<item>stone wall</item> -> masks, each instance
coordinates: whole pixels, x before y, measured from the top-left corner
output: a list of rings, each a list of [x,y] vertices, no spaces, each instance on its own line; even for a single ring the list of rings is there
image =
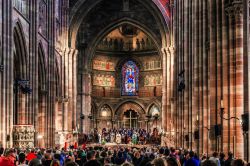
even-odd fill
[[[244,38],[248,38],[243,29],[243,23],[248,25],[248,19],[243,20],[244,13],[243,10],[243,1],[218,1],[208,0],[202,1],[196,0],[192,1],[180,0],[176,0],[174,7],[174,23],[175,53],[176,57],[175,62],[175,71],[176,69],[175,79],[178,80],[182,71],[184,71],[185,89],[175,93],[175,102],[176,108],[175,117],[177,134],[176,139],[176,144],[189,149],[194,149],[200,153],[216,151],[232,151],[238,157],[246,157],[246,145],[243,140],[243,133],[239,119],[244,112],[249,112],[248,105],[248,86],[245,86],[249,80],[244,78],[248,74],[248,69],[244,69],[244,64],[246,65],[244,58],[243,42]],[[221,134],[215,135],[215,129],[221,126]],[[194,138],[194,131],[199,131],[199,139]],[[185,140],[184,135],[189,135],[189,141]]]

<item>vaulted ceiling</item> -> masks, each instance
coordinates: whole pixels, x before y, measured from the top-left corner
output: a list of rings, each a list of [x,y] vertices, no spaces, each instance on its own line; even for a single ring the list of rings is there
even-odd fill
[[[78,48],[83,44],[87,44],[93,50],[99,42],[106,35],[113,30],[119,26],[123,24],[130,24],[140,29],[151,37],[154,41],[159,50],[164,44],[168,43],[169,28],[163,13],[162,12],[153,0],[90,0],[84,0],[78,1],[70,1],[71,8],[70,9],[70,38],[71,36],[70,44]],[[155,0],[162,5],[162,9],[166,9],[169,0]],[[129,2],[129,5],[126,4],[126,1]]]

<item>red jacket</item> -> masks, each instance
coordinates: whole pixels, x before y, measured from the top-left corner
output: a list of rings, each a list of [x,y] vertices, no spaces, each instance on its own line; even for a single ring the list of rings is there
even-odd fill
[[[12,166],[16,165],[14,164],[15,160],[15,158],[11,157],[0,157],[0,166]]]
[[[37,158],[36,154],[34,153],[30,153],[26,156],[26,160],[31,161],[33,159]]]

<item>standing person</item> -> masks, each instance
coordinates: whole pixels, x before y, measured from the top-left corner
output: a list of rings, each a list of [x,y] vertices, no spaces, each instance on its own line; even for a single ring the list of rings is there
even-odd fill
[[[32,150],[27,154],[26,159],[29,163],[32,159],[33,159],[37,158],[37,154],[36,156],[35,151],[34,149],[30,149]]]
[[[199,166],[200,162],[195,158],[195,153],[192,151],[190,151],[189,154],[189,159],[186,161],[185,166]]]
[[[225,162],[225,166],[231,166],[232,161],[234,160],[233,157],[233,153],[232,152],[228,152],[228,157],[226,161]]]
[[[213,157],[211,157],[208,159],[213,161],[218,165],[216,166],[220,166],[220,161],[218,157],[218,152],[214,152],[212,156]]]
[[[225,155],[222,151],[220,154],[220,158],[219,161],[220,159],[220,164],[221,166],[225,166]]]
[[[0,166],[14,166],[15,164],[15,158],[16,160],[15,154],[13,149],[8,149],[10,150],[6,150],[6,152],[4,156],[0,157]]]
[[[28,166],[26,163],[26,155],[24,153],[20,153],[18,156],[18,160],[19,164],[18,166]]]
[[[96,152],[94,150],[90,150],[92,151],[87,152],[87,162],[83,165],[86,166],[101,166],[101,164],[96,158]]]
[[[246,166],[246,164],[244,160],[240,159],[237,159],[232,162],[232,166]]]

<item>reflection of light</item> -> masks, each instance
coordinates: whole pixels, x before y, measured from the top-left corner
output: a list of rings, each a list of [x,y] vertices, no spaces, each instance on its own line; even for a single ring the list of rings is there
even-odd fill
[[[42,139],[44,137],[42,135],[38,135],[37,138],[38,139]]]
[[[155,107],[153,107],[152,116],[159,116],[159,110]]]
[[[105,110],[103,110],[101,114],[104,118],[105,117],[107,116],[107,111]]]

